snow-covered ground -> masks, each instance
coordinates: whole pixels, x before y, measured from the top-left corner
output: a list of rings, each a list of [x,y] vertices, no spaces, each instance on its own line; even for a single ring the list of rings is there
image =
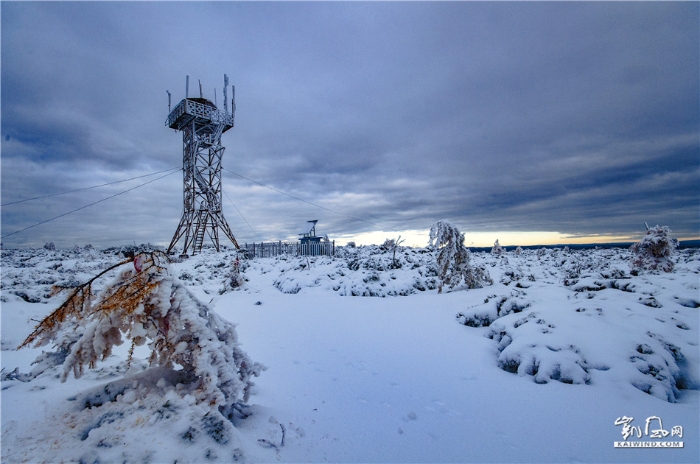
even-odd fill
[[[509,251],[502,256],[473,252],[471,263],[488,271],[495,284],[478,289],[458,288],[438,294],[433,254],[427,250],[403,248],[394,256],[378,247],[340,248],[338,256],[242,260],[243,286],[229,286],[234,252],[207,252],[171,266],[171,270],[199,300],[236,325],[240,343],[251,359],[268,367],[256,380],[248,406],[233,422],[235,434],[226,434],[218,423],[206,420],[206,408],[178,390],[168,372],[144,368],[147,349],[140,347],[127,373],[128,343],[81,378],[59,382],[60,365],[34,376],[43,366],[30,365],[43,349],[17,347],[41,319],[61,304],[68,293],[51,294],[52,286],[74,287],[124,258],[114,250],[2,250],[2,462],[532,462],[698,462],[700,381],[699,366],[700,249],[677,250],[673,273],[631,273],[629,249]],[[615,442],[682,443],[683,448],[614,448]],[[108,275],[94,286],[106,285]]]

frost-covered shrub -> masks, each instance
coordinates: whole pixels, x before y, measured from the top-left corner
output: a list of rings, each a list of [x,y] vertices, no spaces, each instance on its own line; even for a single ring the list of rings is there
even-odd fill
[[[240,259],[237,256],[232,263],[230,272],[228,276],[227,282],[229,287],[234,290],[240,288],[243,284],[245,280],[242,274],[242,268]]]
[[[438,282],[433,257],[423,249],[417,250],[403,248],[390,255],[375,244],[351,249],[343,246],[335,256],[316,259],[312,271],[298,265],[306,260],[302,258],[291,258],[284,260],[277,260],[269,272],[280,274],[273,280],[273,286],[284,293],[296,294],[307,288],[326,288],[344,296],[369,296],[373,297],[404,296],[437,288]]]
[[[530,306],[530,303],[515,295],[511,294],[510,296],[501,296],[497,298],[496,295],[491,295],[485,299],[483,303],[472,307],[463,312],[458,313],[456,317],[459,323],[471,327],[489,327],[495,320],[512,313],[519,313]]]
[[[54,242],[47,242],[44,246],[45,249],[51,251],[55,251],[56,249]]]
[[[666,226],[658,226],[650,228],[640,242],[634,244],[630,248],[634,256],[631,261],[631,266],[635,269],[651,271],[659,271],[670,272],[674,269],[674,264],[671,259],[678,245],[678,241],[670,237],[670,229]]]
[[[380,249],[392,252],[392,264],[389,268],[396,269],[401,267],[400,263],[396,260],[396,253],[399,248],[399,245],[405,241],[401,239],[401,236],[399,236],[398,239],[386,239],[383,245],[380,246]]]
[[[380,244],[380,249],[383,251],[391,251],[396,245],[396,241],[393,239],[389,239],[387,238],[381,246]]]
[[[499,317],[495,301],[491,303],[489,298],[487,298],[482,305],[478,305],[456,315],[457,322],[463,325],[471,327],[488,327]]]
[[[589,366],[576,345],[534,342],[533,333],[548,333],[555,327],[531,312],[525,316],[516,319],[512,317],[506,321],[502,319],[492,325],[486,336],[498,342],[499,355],[496,363],[502,370],[524,376],[532,376],[535,383],[547,383],[552,380],[570,384],[586,384],[590,382]]]
[[[487,271],[470,265],[470,252],[464,245],[464,235],[460,233],[456,226],[445,220],[434,223],[430,231],[430,239],[429,246],[434,246],[438,248],[438,252],[436,260],[438,275],[441,282],[438,286],[438,293],[441,293],[444,285],[453,288],[463,281],[470,288],[479,288],[493,283]]]
[[[679,393],[679,388],[693,388],[685,383],[691,381],[684,376],[679,366],[685,363],[685,358],[680,348],[669,342],[659,335],[651,332],[647,332],[648,339],[643,343],[638,343],[634,353],[630,358],[631,363],[636,367],[639,372],[631,381],[632,385],[646,393],[672,403],[677,401]]]
[[[20,346],[34,345],[41,346],[53,342],[60,350],[70,350],[63,363],[62,382],[72,372],[77,379],[84,373],[84,367],[94,368],[97,362],[110,356],[114,346],[121,345],[124,337],[131,340],[130,357],[135,346],[147,344],[151,351],[148,361],[151,367],[173,371],[197,402],[211,409],[212,413],[231,418],[235,409],[248,400],[253,377],[258,376],[263,368],[260,364],[252,362],[239,345],[234,325],[222,319],[188,292],[181,282],[170,273],[167,258],[162,252],[139,254],[108,269],[74,290],[67,300],[56,310],[42,321]],[[104,273],[132,262],[133,267],[126,268],[95,297],[92,290],[92,283]]]

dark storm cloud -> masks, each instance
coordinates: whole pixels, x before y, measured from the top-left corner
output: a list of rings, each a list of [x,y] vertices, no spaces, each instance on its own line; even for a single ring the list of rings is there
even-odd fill
[[[185,74],[190,74],[190,95],[196,94],[201,79],[205,96],[220,103],[223,72],[236,84],[236,128],[224,135],[224,165],[230,170],[327,209],[318,209],[224,171],[225,189],[235,206],[224,196],[226,215],[240,241],[294,237],[303,218],[319,218],[330,235],[376,230],[428,229],[435,220],[449,218],[466,231],[548,230],[571,234],[637,234],[643,221],[665,223],[681,236],[698,236],[698,120],[698,5],[694,3],[435,3],[431,2],[385,3],[3,3],[2,10],[2,202],[112,181],[178,166],[181,162],[181,135],[164,127],[169,89],[175,105],[184,95]],[[180,215],[181,181],[177,174],[104,203],[91,217],[85,209],[86,231],[79,236],[61,220],[3,240],[7,244],[42,244],[46,241],[91,241],[112,240],[168,242]],[[92,190],[88,196],[60,197],[18,210],[8,206],[2,210],[2,235],[45,219],[45,208],[68,211],[102,197]]]

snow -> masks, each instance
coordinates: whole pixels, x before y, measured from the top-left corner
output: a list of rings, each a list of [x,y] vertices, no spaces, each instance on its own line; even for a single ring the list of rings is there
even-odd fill
[[[76,249],[70,250],[2,250],[2,460],[9,462],[99,461],[196,462],[698,462],[700,379],[699,365],[700,249],[675,250],[673,272],[631,272],[631,251],[619,249],[508,251],[499,255],[471,252],[470,264],[486,270],[495,284],[475,289],[460,287],[438,294],[433,251],[400,247],[395,256],[379,247],[341,248],[337,257],[266,258],[240,261],[240,286],[231,287],[235,252],[207,252],[171,265],[171,272],[214,315],[235,324],[240,347],[254,360],[268,367],[255,381],[248,404],[229,424],[220,423],[184,384],[180,370],[147,367],[148,347],[137,346],[131,366],[127,366],[129,343],[114,347],[112,355],[78,379],[70,375],[63,384],[53,354],[34,366],[32,362],[50,347],[16,349],[37,323],[62,303],[68,293],[51,294],[52,285],[76,286],[124,258],[115,250]],[[623,440],[621,420],[625,416],[644,432],[647,418],[662,418],[664,430],[682,426],[683,448],[615,449],[613,443]],[[97,289],[106,287],[117,273],[94,283]],[[662,441],[634,435],[626,440]]]

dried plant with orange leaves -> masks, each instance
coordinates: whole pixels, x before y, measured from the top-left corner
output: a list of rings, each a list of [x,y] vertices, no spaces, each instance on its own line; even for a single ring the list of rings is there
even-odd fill
[[[43,320],[18,348],[22,348],[34,343],[36,347],[45,345],[55,339],[63,324],[74,319],[82,319],[92,316],[95,312],[110,313],[120,308],[127,313],[133,313],[146,295],[150,293],[157,285],[160,279],[157,278],[165,268],[163,263],[167,263],[167,257],[161,253],[144,253],[118,263],[104,270],[85,283],[77,286],[63,304]],[[120,284],[112,287],[112,291],[103,293],[101,300],[95,307],[93,304],[94,294],[92,286],[95,281],[109,272],[133,261],[135,273],[129,270],[122,272],[118,280]],[[51,293],[55,294],[65,289],[58,287]]]
[[[192,394],[198,403],[205,404],[229,419],[248,399],[253,377],[258,376],[265,367],[251,361],[239,345],[235,326],[221,318],[193,296],[169,270],[168,257],[161,252],[144,252],[107,269],[73,290],[66,301],[42,321],[20,346],[41,346],[53,342],[57,349],[66,352],[61,380],[65,381],[71,371],[77,379],[83,375],[85,365],[93,369],[98,362],[111,356],[113,347],[123,344],[125,338],[131,341],[129,357],[133,355],[134,347],[146,344],[151,351],[148,362],[151,367],[172,371],[170,378],[177,378],[181,394]],[[98,295],[94,293],[92,286],[96,279],[119,267],[125,267]]]

